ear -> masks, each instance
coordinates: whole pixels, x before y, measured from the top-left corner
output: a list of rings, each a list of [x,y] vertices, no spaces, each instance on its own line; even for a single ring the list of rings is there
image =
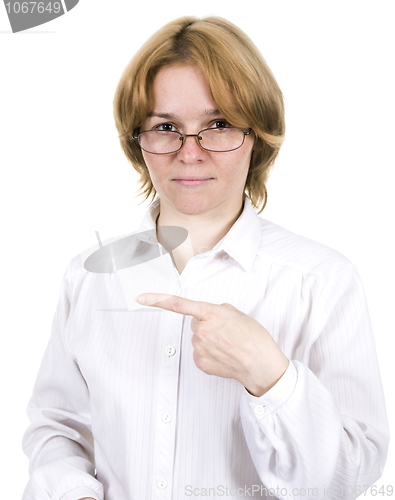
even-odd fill
[[[255,139],[253,147],[253,151],[262,151],[263,147],[263,142],[261,138],[256,135],[255,134]]]

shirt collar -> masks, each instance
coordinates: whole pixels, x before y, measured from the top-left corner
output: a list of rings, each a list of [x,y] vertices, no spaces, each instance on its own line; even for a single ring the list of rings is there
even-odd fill
[[[242,212],[239,217],[227,233],[215,246],[212,250],[207,252],[207,254],[224,251],[235,260],[247,271],[251,272],[254,260],[259,247],[261,232],[259,217],[252,206],[250,199],[246,193],[244,193],[244,207]],[[148,208],[137,231],[138,238],[149,243],[158,243],[156,233],[156,220],[160,211],[160,198],[156,198]]]

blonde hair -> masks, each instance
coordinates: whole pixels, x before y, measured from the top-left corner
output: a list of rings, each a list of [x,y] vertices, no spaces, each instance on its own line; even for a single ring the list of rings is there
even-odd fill
[[[150,37],[134,56],[125,69],[117,87],[113,103],[114,116],[121,146],[126,156],[140,176],[140,194],[145,195],[144,201],[152,194],[152,201],[157,194],[153,185],[138,142],[130,139],[134,132],[146,118],[150,110],[149,96],[155,76],[162,67],[171,65],[190,64],[196,65],[205,75],[214,101],[226,120],[239,128],[251,128],[255,135],[255,142],[244,190],[250,198],[253,206],[257,209],[263,204],[258,213],[262,213],[267,201],[267,192],[266,185],[272,165],[277,157],[284,138],[285,128],[283,96],[275,78],[261,54],[247,35],[235,25],[220,17],[213,16],[202,18],[187,16],[169,22]]]

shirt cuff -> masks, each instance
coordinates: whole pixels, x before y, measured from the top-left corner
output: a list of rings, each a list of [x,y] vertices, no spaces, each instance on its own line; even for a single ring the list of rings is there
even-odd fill
[[[287,369],[277,383],[268,391],[263,395],[259,397],[254,396],[251,394],[244,388],[244,396],[251,411],[255,416],[259,420],[274,413],[289,399],[295,388],[297,382],[298,376],[297,370],[292,361],[290,361]]]

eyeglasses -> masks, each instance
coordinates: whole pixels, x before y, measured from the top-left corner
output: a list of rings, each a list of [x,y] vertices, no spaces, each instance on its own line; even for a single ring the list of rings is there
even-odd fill
[[[154,154],[168,154],[178,152],[184,144],[187,137],[194,137],[198,145],[204,150],[214,152],[226,152],[235,150],[239,148],[243,145],[246,135],[250,135],[252,131],[251,127],[247,133],[241,129],[233,127],[225,127],[223,128],[210,128],[202,130],[197,134],[184,134],[174,131],[161,131],[157,130],[143,131],[137,135],[133,135],[132,139],[138,140],[140,146],[144,151]]]

